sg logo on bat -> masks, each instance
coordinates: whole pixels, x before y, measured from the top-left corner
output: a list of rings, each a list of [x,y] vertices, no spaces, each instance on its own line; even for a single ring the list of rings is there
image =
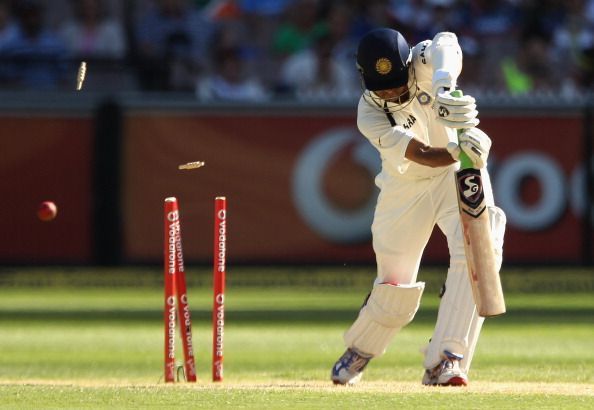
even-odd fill
[[[486,208],[484,201],[484,196],[482,180],[480,170],[469,168],[458,172],[457,176],[458,190],[461,200],[460,205],[462,210],[469,215],[476,218],[481,215]]]

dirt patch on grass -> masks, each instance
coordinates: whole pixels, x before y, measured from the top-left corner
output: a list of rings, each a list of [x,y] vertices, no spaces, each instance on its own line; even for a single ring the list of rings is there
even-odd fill
[[[339,391],[360,392],[410,393],[425,393],[462,394],[467,393],[490,394],[540,394],[582,396],[594,396],[594,385],[590,384],[555,383],[544,383],[524,382],[520,383],[474,382],[465,388],[451,387],[442,387],[424,386],[417,383],[405,382],[363,382],[354,386],[334,386],[327,382],[277,382],[268,384],[262,383],[236,383],[215,387],[204,385],[204,387],[217,388],[271,389],[298,389],[339,392]]]
[[[594,384],[567,383],[523,382],[473,382],[468,386],[463,388],[449,387],[431,387],[409,382],[363,382],[354,386],[335,386],[325,381],[297,381],[293,380],[268,382],[225,382],[217,384],[206,381],[199,381],[195,383],[177,383],[173,384],[155,383],[137,383],[130,381],[110,380],[0,380],[0,389],[4,386],[54,386],[63,388],[69,386],[80,388],[148,388],[152,389],[160,387],[165,388],[178,388],[204,390],[230,389],[271,391],[294,390],[314,391],[334,393],[346,392],[355,393],[367,393],[418,394],[427,393],[450,394],[465,394],[469,393],[484,394],[497,394],[532,395],[537,394],[575,396],[594,396]]]

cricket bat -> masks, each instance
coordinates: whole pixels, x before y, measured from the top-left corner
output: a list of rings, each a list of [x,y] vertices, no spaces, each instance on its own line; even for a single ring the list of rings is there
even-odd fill
[[[484,195],[481,170],[473,168],[472,162],[465,152],[461,151],[459,159],[460,167],[455,176],[461,222],[463,230],[464,245],[469,275],[473,296],[479,315],[483,317],[490,317],[500,315],[506,312],[506,308],[495,255],[490,222]],[[455,90],[451,94],[458,97],[462,96],[461,90]],[[464,131],[458,130],[458,135]]]

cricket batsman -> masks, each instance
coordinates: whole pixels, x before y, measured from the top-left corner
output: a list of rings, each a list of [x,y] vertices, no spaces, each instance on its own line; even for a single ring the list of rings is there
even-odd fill
[[[395,29],[381,28],[370,31],[359,42],[356,60],[364,87],[358,106],[357,122],[359,130],[379,152],[382,160],[382,168],[375,181],[380,190],[371,229],[377,266],[377,278],[356,320],[343,335],[347,349],[332,368],[331,379],[336,384],[353,384],[359,381],[370,360],[382,355],[398,331],[412,321],[419,306],[424,286],[417,278],[423,251],[436,224],[447,238],[450,260],[447,276],[442,292],[435,329],[428,345],[422,349],[425,369],[422,383],[426,385],[463,386],[468,384],[468,374],[484,318],[478,315],[469,278],[454,176],[459,167],[459,156],[462,151],[471,159],[473,167],[481,171],[497,270],[501,267],[503,242],[506,219],[502,210],[496,207],[486,166],[491,144],[490,138],[478,128],[478,112],[474,97],[452,95],[462,68],[462,52],[455,33],[443,32],[410,48],[404,37]]]

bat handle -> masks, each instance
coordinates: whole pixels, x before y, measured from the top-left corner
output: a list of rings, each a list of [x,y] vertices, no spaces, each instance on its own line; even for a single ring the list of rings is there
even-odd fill
[[[474,168],[473,165],[472,161],[465,152],[461,150],[459,155],[460,167],[462,169]],[[458,89],[451,92],[451,95],[455,97],[462,97],[463,94],[461,90]],[[460,136],[460,134],[464,132],[464,129],[458,129],[457,132],[458,136]]]

